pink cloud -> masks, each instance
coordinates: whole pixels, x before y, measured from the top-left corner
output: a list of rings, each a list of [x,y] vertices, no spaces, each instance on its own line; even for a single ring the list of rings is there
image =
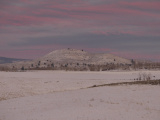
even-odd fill
[[[75,19],[86,20],[91,20],[96,21],[96,19],[98,23],[98,20],[103,21],[108,20],[106,21],[111,21],[112,19],[116,19],[122,21],[121,18],[119,18],[117,19],[116,15],[143,16],[154,17],[158,17],[159,19],[159,15],[155,13],[152,13],[138,10],[134,9],[129,9],[122,6],[130,5],[135,6],[139,6],[143,4],[148,8],[149,7],[149,3],[143,2],[137,2],[133,3],[125,2],[113,4],[95,5],[89,5],[85,3],[81,6],[75,6],[72,4],[64,4],[56,3],[58,4],[53,4],[55,2],[49,2],[51,3],[49,6],[48,4],[43,8],[29,8],[21,6],[22,7],[16,6],[10,6],[10,9],[14,11],[22,11],[28,13],[26,14],[13,14],[9,12],[11,11],[5,12],[4,11],[3,16],[1,20],[1,24],[3,24],[22,25],[47,23],[49,24],[54,23],[53,20],[56,24],[59,21],[63,22],[68,20],[67,16],[68,17]],[[159,2],[156,3],[152,2],[150,7],[154,7],[154,5],[158,6],[159,4]],[[48,17],[44,17],[44,15],[48,15]],[[75,2],[83,2],[80,0],[78,1]],[[112,24],[116,24],[117,21],[114,21],[116,22]],[[74,2],[71,0],[71,1],[69,0],[69,2]],[[17,21],[18,21],[18,23],[14,22]],[[23,0],[23,2],[27,2],[25,1]],[[140,25],[142,23],[141,21]]]
[[[127,6],[132,6],[141,8],[146,9],[151,9],[160,10],[160,2],[158,1],[147,2],[149,1],[142,2],[140,1],[138,2],[121,2],[122,5]]]
[[[106,35],[106,36],[111,34],[114,35],[127,34],[131,35],[142,36],[146,34],[150,35],[159,36],[159,31],[143,31],[135,29],[136,30],[131,29],[130,31],[130,29],[126,29],[126,30],[122,28],[123,29],[118,28],[115,30],[116,29],[112,30],[105,30],[91,31],[91,33],[99,35]]]

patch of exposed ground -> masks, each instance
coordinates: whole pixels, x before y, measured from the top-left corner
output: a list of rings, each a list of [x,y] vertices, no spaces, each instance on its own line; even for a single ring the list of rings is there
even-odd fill
[[[140,81],[126,82],[113,83],[107,84],[98,85],[94,85],[92,86],[87,88],[101,87],[106,86],[111,86],[124,85],[160,85],[160,80],[151,80],[149,81]]]

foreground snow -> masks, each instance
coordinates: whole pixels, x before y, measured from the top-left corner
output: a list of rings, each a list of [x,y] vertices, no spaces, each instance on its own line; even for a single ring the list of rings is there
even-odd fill
[[[159,120],[160,116],[160,86],[152,86],[146,85],[144,86],[126,86],[104,87],[91,89],[87,89],[71,91],[61,92],[50,94],[35,96],[19,98],[3,101],[0,102],[0,119],[5,120],[118,120]]]
[[[55,71],[29,71],[27,72],[0,72],[0,100],[2,100],[20,97],[37,95],[42,94],[71,90],[75,90],[88,87],[95,85],[99,85],[103,84],[129,81],[133,81],[137,78],[139,73],[149,73],[153,76],[155,76],[154,79],[160,79],[160,71],[141,71],[121,72],[75,72]]]
[[[1,99],[0,104],[0,120],[109,120],[160,120],[160,85],[132,85],[112,86],[93,88],[88,89],[87,87],[94,85],[117,82],[128,81],[133,81],[138,75],[140,71],[132,72],[78,72],[48,71],[32,71],[28,72],[0,72],[0,97],[5,99]],[[149,71],[156,79],[160,78],[160,71]]]

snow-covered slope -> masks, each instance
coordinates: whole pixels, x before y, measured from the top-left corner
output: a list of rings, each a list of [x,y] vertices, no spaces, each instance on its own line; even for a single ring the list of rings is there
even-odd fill
[[[130,60],[126,59],[110,54],[101,54],[89,53],[82,50],[70,49],[63,49],[61,50],[57,50],[50,53],[39,59],[40,60],[46,61],[47,60],[59,62],[84,62],[90,64],[88,63],[92,64],[96,64],[113,63],[125,63],[123,64],[127,63],[130,64]]]

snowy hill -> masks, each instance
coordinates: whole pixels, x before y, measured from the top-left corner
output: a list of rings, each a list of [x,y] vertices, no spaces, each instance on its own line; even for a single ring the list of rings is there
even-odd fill
[[[82,50],[70,49],[63,49],[61,50],[56,50],[50,53],[39,59],[39,60],[46,61],[46,60],[51,61],[66,63],[67,62],[77,62],[91,64],[101,64],[112,63],[116,63],[129,64],[131,63],[130,60],[123,58],[110,54],[89,53]]]
[[[131,60],[120,57],[110,54],[91,53],[85,52],[87,51],[72,49],[69,48],[67,49],[56,50],[38,59],[32,60],[34,61],[28,61],[24,62],[24,61],[8,64],[6,65],[10,68],[15,69],[20,69],[23,67],[27,69],[42,68],[52,68],[56,69],[63,68],[79,68],[88,69],[88,67],[86,66],[93,65],[98,65],[115,64],[131,64]]]

